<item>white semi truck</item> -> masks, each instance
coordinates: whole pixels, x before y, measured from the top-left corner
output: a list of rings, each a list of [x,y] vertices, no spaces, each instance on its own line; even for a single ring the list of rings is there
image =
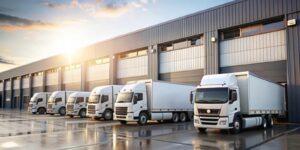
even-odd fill
[[[67,112],[67,116],[70,116],[72,118],[75,116],[80,116],[82,118],[86,117],[86,111],[87,103],[89,98],[90,92],[74,92],[68,97],[66,106]]]
[[[64,116],[66,113],[66,104],[67,98],[73,93],[77,91],[56,91],[52,93],[48,101],[47,106],[47,113],[52,115],[57,114],[61,114],[59,115]]]
[[[139,125],[145,125],[148,120],[157,120],[155,121],[171,120],[174,122],[184,122],[190,119],[193,113],[193,105],[188,102],[189,96],[190,91],[194,90],[197,87],[189,85],[177,84],[166,82],[147,80],[140,80],[142,81],[137,81],[129,82],[119,93],[115,105],[114,120],[119,120],[122,124],[126,124],[128,122],[138,122]]]
[[[96,119],[99,118],[103,118],[106,120],[112,120],[113,118],[113,110],[115,101],[118,93],[122,88],[124,86],[120,85],[109,85],[105,86],[100,86],[93,89],[90,95],[88,103],[88,109],[87,114],[88,116]]]
[[[285,101],[284,87],[280,85],[259,77],[250,72],[240,72],[238,73],[221,74],[211,75],[205,75],[202,79],[200,84],[195,91],[194,108],[194,126],[201,132],[205,132],[207,128],[226,129],[230,129],[234,134],[239,132],[244,128],[248,128],[258,126],[265,128],[273,126],[273,117],[285,113],[284,99]],[[193,94],[191,92],[190,98],[192,104],[193,99]]]
[[[45,114],[47,109],[46,110],[47,106],[47,101],[51,94],[52,93],[46,92],[38,92],[40,93],[35,93],[30,100],[28,108],[28,112],[31,112],[33,114],[39,113],[40,114]]]

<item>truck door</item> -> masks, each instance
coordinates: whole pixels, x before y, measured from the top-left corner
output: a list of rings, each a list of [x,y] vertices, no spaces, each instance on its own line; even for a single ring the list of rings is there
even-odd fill
[[[144,102],[145,104],[144,98],[146,98],[146,96],[143,96],[143,93],[134,93],[133,98],[133,109],[134,115],[135,117],[139,116],[140,111],[145,109],[145,105]]]
[[[233,116],[236,112],[240,111],[240,105],[239,96],[238,92],[239,93],[238,89],[234,90],[230,89],[229,92],[229,116]]]
[[[111,97],[107,95],[103,94],[102,96],[101,94],[101,99],[100,103],[101,101],[100,108],[100,109],[102,113],[106,110],[105,109],[109,107],[109,101],[110,103],[109,99],[111,99]]]

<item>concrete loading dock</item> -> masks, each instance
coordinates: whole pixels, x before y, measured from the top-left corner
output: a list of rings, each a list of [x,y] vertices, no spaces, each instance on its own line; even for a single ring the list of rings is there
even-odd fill
[[[80,50],[74,57],[75,62],[71,64],[65,61],[65,56],[61,55],[55,56],[0,73],[2,99],[0,107],[11,109],[23,109],[28,102],[26,96],[31,96],[36,92],[48,92],[60,90],[75,90],[88,91],[97,86],[111,84],[123,84],[131,80],[148,79],[195,84],[199,83],[204,74],[226,73],[231,72],[250,71],[270,80],[287,85],[287,102],[288,118],[290,122],[300,122],[300,101],[299,85],[300,81],[299,44],[299,35],[300,3],[296,0],[278,0],[274,1],[264,0],[239,0],[192,14],[121,36],[94,44]],[[295,18],[295,24],[286,25]],[[20,83],[19,88],[16,83]]]

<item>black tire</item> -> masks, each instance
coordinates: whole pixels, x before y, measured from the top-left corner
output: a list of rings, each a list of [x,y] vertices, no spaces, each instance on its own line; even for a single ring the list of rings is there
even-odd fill
[[[172,122],[175,123],[179,122],[179,114],[177,113],[173,113],[172,118]]]
[[[180,122],[186,122],[188,120],[187,117],[186,113],[182,112],[179,114],[179,118]]]
[[[235,117],[233,121],[233,128],[229,131],[233,134],[236,134],[240,133],[242,129],[242,125],[240,117]]]
[[[66,114],[66,110],[65,107],[61,107],[59,110],[59,112],[60,116],[64,116]]]
[[[104,120],[112,120],[113,118],[113,114],[112,110],[107,109],[106,111],[105,109],[105,113],[104,111],[103,116]]]
[[[138,124],[141,125],[146,125],[148,120],[148,116],[147,113],[143,112],[141,112],[139,116]]]
[[[272,128],[274,124],[273,119],[271,115],[268,115],[267,118],[267,128]]]
[[[266,117],[262,117],[262,123],[260,127],[263,129],[266,129],[267,127],[267,121]]]
[[[80,118],[85,118],[86,116],[86,109],[81,109],[79,113]]]
[[[39,114],[45,114],[46,111],[45,108],[39,108],[38,111]]]
[[[206,128],[197,128],[199,133],[206,133]]]
[[[127,121],[122,121],[124,120],[120,121],[120,122],[122,125],[126,125],[127,123]]]

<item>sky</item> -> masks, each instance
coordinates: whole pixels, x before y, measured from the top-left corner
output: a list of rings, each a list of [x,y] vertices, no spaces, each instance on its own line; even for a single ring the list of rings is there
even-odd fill
[[[74,52],[78,49],[100,41],[150,26],[212,7],[228,2],[233,0],[0,0],[0,72],[7,70],[45,58],[62,53],[70,53]]]

